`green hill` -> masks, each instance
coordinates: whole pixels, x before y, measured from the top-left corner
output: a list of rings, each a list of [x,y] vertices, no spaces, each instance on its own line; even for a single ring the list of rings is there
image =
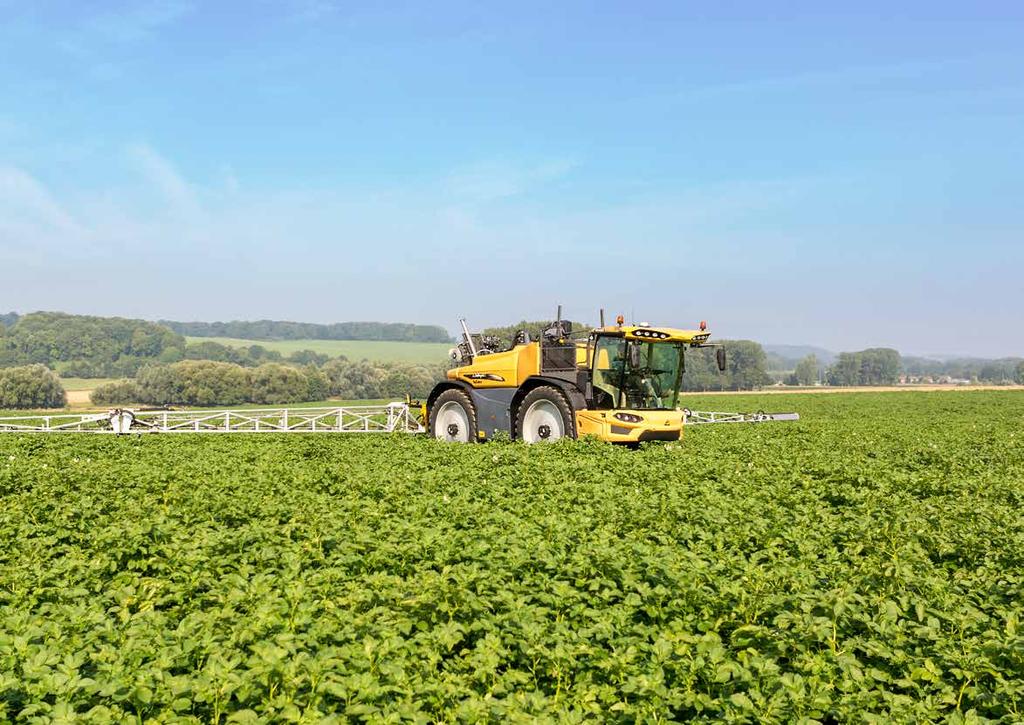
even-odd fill
[[[285,355],[301,350],[309,350],[334,357],[343,355],[350,360],[370,360],[392,362],[428,363],[443,363],[447,358],[447,354],[452,345],[448,343],[431,343],[384,341],[342,340],[320,340],[308,339],[271,341],[221,337],[186,337],[188,343],[214,342],[231,347],[246,347],[258,345]]]

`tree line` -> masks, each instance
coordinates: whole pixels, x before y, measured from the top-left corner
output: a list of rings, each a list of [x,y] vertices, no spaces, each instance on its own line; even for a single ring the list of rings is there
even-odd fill
[[[896,350],[889,348],[871,348],[856,352],[844,352],[839,354],[835,362],[826,371],[826,380],[830,386],[857,386],[890,385],[898,383],[901,370],[901,358]]]
[[[1024,360],[1016,357],[993,359],[971,358],[959,358],[941,361],[917,357],[904,357],[903,361],[904,371],[911,376],[937,378],[947,376],[951,378],[991,383],[999,383],[1019,379],[1018,372],[1024,364]]]
[[[970,359],[943,361],[901,356],[896,350],[889,348],[870,348],[861,351],[839,353],[832,365],[822,366],[814,354],[801,359],[794,370],[783,378],[784,384],[806,386],[824,383],[835,386],[868,386],[897,384],[905,375],[919,382],[921,378],[935,382],[949,379],[996,384],[1016,383],[1024,385],[1024,360],[1017,358],[1005,358],[996,360]]]
[[[154,363],[174,363],[186,360],[208,360],[233,363],[246,367],[254,367],[267,363],[286,363],[296,365],[323,365],[329,360],[328,356],[309,350],[296,351],[287,356],[258,344],[245,347],[228,346],[209,340],[187,343],[184,336],[164,325],[143,320],[75,315],[56,312],[37,312],[21,316],[14,313],[0,315],[0,368],[36,364],[45,365],[66,377],[132,377],[144,366]],[[326,328],[357,327],[349,333],[355,336],[324,339],[400,339],[404,336],[418,341],[448,341],[448,333],[437,327],[433,332],[423,326],[374,323],[341,323],[334,325],[312,327]],[[222,330],[232,336],[249,334],[254,331]],[[360,325],[378,326],[376,332]],[[264,333],[274,332],[274,328],[265,328]],[[195,323],[205,325],[235,323]],[[302,323],[279,323],[295,326]],[[258,325],[262,323],[236,323]]]
[[[352,399],[400,398],[409,395],[425,397],[433,386],[444,374],[444,365],[427,366],[393,362],[349,361],[343,358],[335,358],[320,366],[309,364],[302,367],[277,363],[267,363],[251,368],[234,363],[203,360],[186,360],[174,363],[149,365],[140,369],[135,379],[112,382],[97,387],[90,397],[96,405],[124,405],[138,403],[156,405],[196,405],[279,404],[323,400],[330,398]]]
[[[216,322],[183,322],[160,319],[158,323],[181,335],[195,337],[225,337],[258,340],[287,340],[306,339],[329,340],[359,340],[446,343],[451,341],[451,336],[443,327],[435,325],[417,325],[408,323],[346,322],[324,324],[269,320]]]
[[[899,382],[902,366],[901,357],[896,350],[888,348],[871,348],[859,351],[839,353],[833,363],[827,366],[821,364],[816,355],[810,354],[799,360],[792,372],[782,378],[783,384],[793,386],[811,386],[823,383],[833,386],[863,386],[892,385]]]
[[[0,328],[0,368],[36,364],[45,365],[65,376],[96,377],[134,374],[141,365],[154,360],[171,360],[182,355],[185,347],[185,339],[163,326],[144,320],[76,315],[54,312],[38,312],[17,317],[13,326]]]
[[[258,344],[247,346],[235,347],[207,340],[202,342],[188,343],[185,347],[181,358],[172,360],[164,360],[164,362],[176,362],[180,360],[206,360],[235,363],[244,367],[254,367],[265,363],[284,362],[295,365],[322,365],[331,359],[330,356],[307,349],[295,351],[286,356],[277,351],[268,349]]]

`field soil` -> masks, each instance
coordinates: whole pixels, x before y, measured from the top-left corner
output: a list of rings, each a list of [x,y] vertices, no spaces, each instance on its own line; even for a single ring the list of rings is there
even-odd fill
[[[92,389],[84,389],[82,390],[67,390],[66,393],[69,407],[73,409],[85,408],[92,405],[90,398]]]

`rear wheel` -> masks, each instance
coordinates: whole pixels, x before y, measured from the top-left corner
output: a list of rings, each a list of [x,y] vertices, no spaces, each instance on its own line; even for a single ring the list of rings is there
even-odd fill
[[[431,407],[429,415],[429,430],[433,436],[439,439],[451,442],[474,442],[477,437],[477,427],[476,414],[469,396],[461,390],[455,389],[450,389],[441,393],[436,399]]]
[[[565,397],[558,389],[551,386],[540,386],[529,392],[518,408],[516,418],[516,429],[518,438],[528,443],[551,442],[564,437],[575,437],[574,414]]]

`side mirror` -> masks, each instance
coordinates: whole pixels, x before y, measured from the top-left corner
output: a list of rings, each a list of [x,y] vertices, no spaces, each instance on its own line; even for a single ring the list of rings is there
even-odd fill
[[[636,368],[640,367],[641,357],[641,353],[639,345],[626,343],[629,345],[629,360],[631,368]]]
[[[717,347],[716,350],[716,355],[717,365],[720,372],[724,372],[726,369],[726,362],[727,364],[726,353],[724,347]]]

